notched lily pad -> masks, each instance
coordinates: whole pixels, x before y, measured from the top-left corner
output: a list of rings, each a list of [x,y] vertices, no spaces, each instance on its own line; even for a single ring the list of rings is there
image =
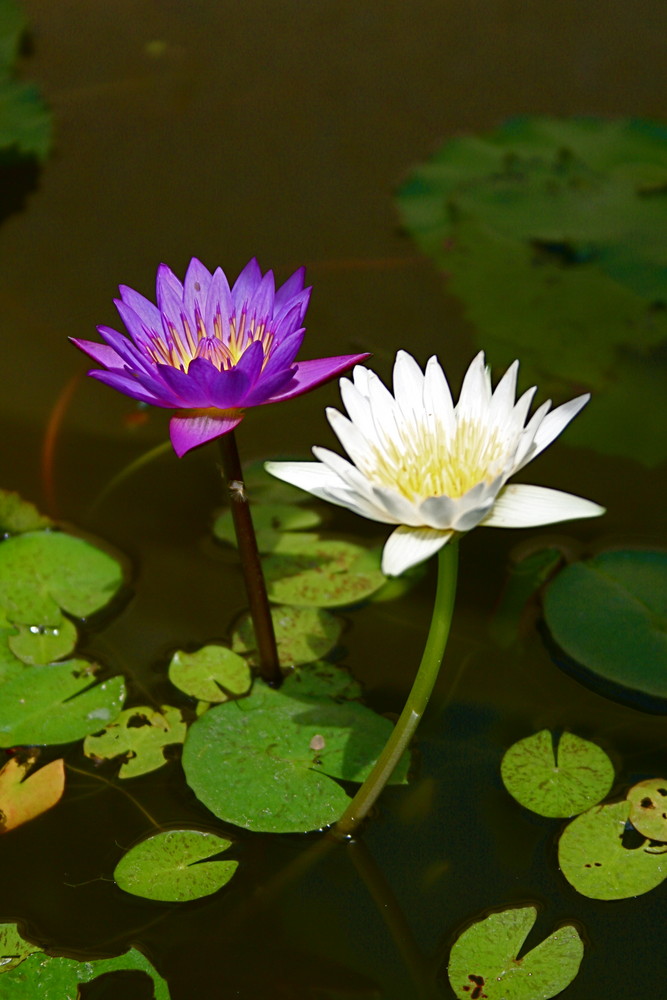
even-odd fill
[[[296,553],[269,555],[263,562],[269,596],[272,601],[299,606],[322,607],[339,607],[356,603],[367,598],[382,587],[386,579],[379,567],[379,554],[371,554],[367,549],[346,541],[315,539],[301,546]]]
[[[115,720],[120,713],[125,697],[125,685],[121,675],[96,684],[97,667],[89,662],[77,659],[26,669],[3,684],[0,702],[0,746],[60,744],[74,741],[98,730],[106,723]]]
[[[10,923],[0,924],[0,974],[9,972],[14,969],[32,953],[42,951],[39,947],[23,939],[18,930],[17,925]]]
[[[355,700],[344,700],[349,687],[349,674],[338,684],[325,679],[316,670],[293,674],[278,692],[257,681],[250,697],[211,708],[190,727],[182,758],[187,781],[197,796],[217,817],[250,830],[266,832],[304,832],[333,824],[349,803],[349,797],[335,779],[361,783],[368,775],[392,729],[392,724]],[[405,782],[409,760],[406,753],[391,779],[392,783]],[[335,697],[327,697],[320,692],[329,683]],[[313,696],[308,695],[312,677]]]
[[[660,778],[641,781],[633,786],[626,795],[630,805],[629,820],[638,832],[648,839],[660,842],[667,842],[667,780]]]
[[[163,705],[159,711],[147,706],[139,706],[125,710],[101,732],[87,736],[84,742],[84,755],[94,759],[111,759],[121,756],[126,758],[120,766],[119,778],[130,778],[156,770],[165,763],[164,751],[167,746],[184,742],[187,727],[178,708]]]
[[[161,832],[140,842],[128,851],[115,868],[114,878],[119,887],[129,893],[153,900],[179,902],[197,899],[215,892],[230,880],[238,867],[238,862],[231,860],[206,861],[231,847],[231,842],[213,833],[190,829],[175,829]]]
[[[597,806],[577,817],[567,825],[560,838],[558,848],[559,864],[564,876],[577,891],[590,898],[605,900],[630,898],[647,892],[659,885],[667,875],[667,849],[664,845],[652,846],[649,840],[639,847],[628,848],[622,843],[630,811],[630,802],[625,801]]]
[[[37,760],[38,754],[32,754],[20,760],[18,756],[11,757],[0,771],[0,833],[8,832],[36,817],[56,805],[64,793],[65,781],[64,759],[59,759],[49,762],[38,770],[29,774]]]
[[[452,947],[448,968],[449,983],[459,1000],[485,999],[492,1000],[547,1000],[563,991],[576,978],[585,948],[576,927],[564,924],[529,952],[519,958],[521,949],[536,920],[537,911],[534,906],[507,909],[490,915],[474,923],[463,932]]]
[[[279,659],[282,666],[289,667],[314,661],[323,657],[335,647],[342,630],[342,621],[325,610],[317,608],[301,608],[282,605],[271,608]],[[258,664],[253,626],[249,615],[244,615],[235,627],[232,637],[232,649],[239,653],[250,653],[249,661],[253,666]]]
[[[501,777],[509,793],[523,806],[545,817],[571,817],[598,803],[609,793],[614,781],[614,770],[612,762],[600,747],[571,733],[563,733],[556,746],[549,731],[544,730],[519,741],[508,749],[501,762]]]
[[[34,626],[18,625],[13,633],[8,636],[7,643],[9,648],[16,657],[26,664],[33,665],[43,665],[62,658],[70,654],[75,648],[78,636],[76,628],[72,622],[63,616],[58,626]]]
[[[237,653],[227,647],[220,645],[209,645],[191,653],[179,650],[173,656],[168,667],[168,675],[171,682],[182,691],[202,701],[214,703],[226,701],[231,696],[236,696],[246,693],[251,685],[251,673],[247,662]]]

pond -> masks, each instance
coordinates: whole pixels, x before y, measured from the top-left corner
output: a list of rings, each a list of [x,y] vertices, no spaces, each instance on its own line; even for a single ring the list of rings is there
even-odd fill
[[[451,989],[446,970],[453,943],[475,920],[510,908],[537,907],[528,950],[567,924],[583,939],[584,958],[563,998],[659,996],[667,961],[660,942],[665,886],[606,900],[580,894],[559,869],[558,840],[574,811],[551,819],[519,804],[502,784],[501,761],[510,746],[542,730],[572,733],[603,748],[614,766],[609,791],[593,801],[620,801],[638,780],[667,777],[667,739],[662,699],[624,699],[554,649],[538,598],[507,588],[512,561],[551,548],[572,563],[612,550],[659,551],[664,544],[664,420],[664,303],[649,281],[664,282],[665,243],[650,228],[662,209],[667,163],[665,136],[652,130],[640,160],[636,216],[651,236],[630,235],[605,272],[645,297],[647,324],[604,336],[623,311],[596,286],[577,293],[525,344],[505,340],[508,325],[522,322],[522,306],[506,279],[512,251],[475,258],[494,216],[497,189],[473,188],[471,160],[455,183],[467,211],[488,210],[480,230],[459,230],[454,254],[443,260],[444,232],[431,244],[410,200],[429,186],[421,169],[454,137],[491,134],[503,145],[502,123],[517,115],[659,120],[667,54],[661,4],[648,0],[603,14],[596,3],[414,1],[177,3],[28,0],[19,77],[35,82],[53,115],[53,146],[43,162],[6,163],[0,292],[4,353],[0,488],[17,491],[66,530],[120,559],[124,581],[103,611],[78,615],[76,656],[102,665],[103,677],[124,676],[128,707],[173,705],[193,724],[198,701],[169,682],[168,667],[175,651],[229,642],[247,603],[235,548],[212,534],[226,495],[214,443],[178,457],[167,448],[169,409],[147,408],[85,376],[86,363],[66,338],[94,339],[100,323],[121,329],[112,301],[122,283],[154,300],[156,268],[164,261],[182,278],[192,256],[234,278],[253,256],[282,283],[303,264],[313,290],[301,358],[362,354],[386,383],[400,348],[424,362],[436,353],[456,394],[472,357],[484,348],[496,380],[515,355],[522,360],[521,388],[538,383],[536,406],[553,392],[556,405],[591,388],[594,396],[570,429],[518,478],[592,499],[608,508],[604,517],[509,532],[486,527],[461,539],[457,600],[444,665],[414,744],[408,784],[389,786],[354,842],[335,843],[320,833],[261,833],[213,815],[186,784],[177,739],[160,767],[136,777],[119,777],[120,760],[95,763],[77,740],[45,747],[39,764],[65,757],[65,795],[52,809],[0,837],[0,918],[48,953],[80,960],[108,958],[137,947],[166,980],[172,1000],[202,996],[313,1000],[506,996],[493,982]],[[362,684],[364,703],[377,714],[395,721],[410,690],[428,631],[437,578],[433,559],[395,592],[332,609],[341,630],[328,658]],[[228,885],[189,902],[160,902],[124,892],[114,881],[115,866],[134,844],[162,829],[210,831],[232,842],[226,857],[239,863]],[[250,410],[236,433],[243,463],[289,457],[308,460],[312,446],[337,447],[324,413],[341,399],[335,380],[307,395]],[[392,527],[306,497],[328,536],[380,549]],[[585,239],[553,229],[521,237],[566,289]],[[153,995],[147,976],[123,971],[81,987],[82,997],[139,999]],[[544,352],[554,321],[585,327],[570,373],[566,347]],[[506,326],[494,326],[486,313],[500,314],[507,299]],[[607,403],[619,383],[627,388],[614,409]],[[617,209],[612,200],[597,209],[602,220]],[[520,984],[514,998],[538,998]]]

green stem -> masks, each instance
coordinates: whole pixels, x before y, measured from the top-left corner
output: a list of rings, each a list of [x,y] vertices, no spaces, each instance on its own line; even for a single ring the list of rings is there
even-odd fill
[[[243,479],[243,473],[233,430],[219,438],[224,477],[226,481],[245,585],[258,650],[260,673],[263,679],[274,688],[279,687],[282,681],[274,630],[260,558],[249,505]]]
[[[449,634],[456,590],[457,564],[457,543],[455,539],[444,546],[439,553],[437,589],[430,628],[420,666],[406,703],[397,723],[370,774],[361,786],[342,816],[333,828],[332,833],[339,838],[349,837],[369,812],[389,779],[412,738],[425,710],[439,671]]]

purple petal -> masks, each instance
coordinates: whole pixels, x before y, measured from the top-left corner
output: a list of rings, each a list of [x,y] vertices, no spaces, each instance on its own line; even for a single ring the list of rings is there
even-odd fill
[[[176,297],[183,302],[183,285],[171,269],[166,265],[162,263],[157,269],[156,282],[157,306],[162,312],[161,297],[168,294]]]
[[[296,298],[277,313],[274,310],[274,317],[272,325],[276,330],[279,336],[286,336],[302,325],[309,301],[311,289],[307,289],[300,297]]]
[[[266,377],[272,375],[280,371],[291,367],[300,348],[305,334],[305,329],[301,329],[292,334],[283,341],[276,347],[272,351],[263,373]]]
[[[248,381],[248,384],[253,385],[256,381],[261,373],[264,360],[264,348],[260,342],[256,341],[248,346],[235,366],[235,370],[244,374]]]
[[[244,407],[262,405],[280,399],[292,398],[287,392],[294,379],[295,373],[295,368],[288,368],[266,377],[264,372],[258,381],[247,394],[243,402]]]
[[[293,297],[304,291],[305,277],[306,270],[304,266],[296,270],[285,283],[277,289],[275,295],[274,310],[277,311],[285,307]]]
[[[298,363],[293,383],[285,391],[274,394],[264,402],[273,402],[292,398],[306,392],[346,371],[370,357],[370,353],[358,354],[360,355],[340,356],[312,360]]]
[[[109,346],[95,342],[88,341],[70,337],[69,340],[90,357],[97,363],[112,369],[122,369],[124,364],[122,358]]]
[[[218,415],[213,414],[183,415],[179,414],[172,417],[170,423],[170,437],[176,454],[181,457],[190,450],[213,439],[220,437],[234,429],[243,420],[243,413],[239,411],[231,411]]]
[[[121,359],[123,363],[133,370],[141,370],[149,372],[154,368],[154,363],[146,357],[145,352],[139,348],[127,337],[108,327],[100,326],[98,331],[104,339]]]
[[[251,298],[262,279],[262,274],[257,261],[254,257],[248,263],[240,273],[232,289],[232,299],[237,311]]]
[[[212,279],[212,275],[199,259],[193,257],[188,266],[185,276],[183,298],[188,312],[194,312],[194,302],[200,302],[200,311],[203,316],[206,298]]]
[[[194,374],[186,373],[169,365],[161,364],[156,366],[160,376],[175,395],[177,399],[176,406],[180,408],[204,408],[211,405],[205,388],[200,381]]]
[[[157,281],[157,297],[158,305],[161,315],[162,326],[165,332],[170,336],[172,328],[180,333],[183,327],[184,304],[183,299],[183,287],[170,269],[164,265],[159,265]]]
[[[138,348],[146,352],[150,352],[155,338],[163,339],[161,315],[156,311],[159,320],[156,327],[146,327],[142,316],[134,311],[134,309],[122,300],[114,300],[118,312],[129,334]]]
[[[127,306],[138,316],[141,323],[144,327],[158,332],[161,330],[161,320],[159,311],[156,306],[142,295],[127,286],[121,285],[119,289],[121,296],[121,301]]]
[[[248,312],[255,317],[257,321],[271,317],[273,313],[275,290],[275,282],[273,273],[270,269],[263,277],[252,298],[248,305]]]
[[[204,319],[206,329],[209,336],[213,336],[215,315],[219,312],[221,320],[221,337],[226,343],[229,336],[229,318],[233,310],[232,299],[227,279],[221,268],[217,268],[214,274],[208,291],[206,300],[201,310],[201,314]]]
[[[211,404],[221,409],[230,409],[241,406],[245,406],[250,384],[247,375],[237,368],[218,372],[211,388]]]
[[[174,405],[172,399],[166,400],[142,386],[138,379],[116,372],[92,370],[87,374],[132,398],[157,406],[171,409]]]

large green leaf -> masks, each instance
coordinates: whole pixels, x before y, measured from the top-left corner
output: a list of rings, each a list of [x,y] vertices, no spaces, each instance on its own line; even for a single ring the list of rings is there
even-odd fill
[[[624,846],[623,837],[630,812],[630,802],[624,801],[594,807],[571,821],[561,835],[558,847],[558,860],[563,875],[577,891],[588,897],[601,900],[622,899],[638,896],[658,886],[667,876],[667,845],[652,846],[648,840],[638,847],[630,848]]]
[[[350,799],[335,779],[360,783],[368,775],[391,731],[392,724],[358,702],[341,699],[351,692],[347,673],[338,680],[335,668],[327,666],[324,675],[317,664],[293,673],[278,692],[257,681],[250,697],[211,708],[190,727],[183,754],[183,765],[188,783],[200,800],[219,818],[250,830],[268,832],[304,832],[330,825],[342,814]],[[391,779],[395,784],[405,781],[408,763],[406,755]],[[330,686],[331,695],[322,693]]]
[[[298,606],[323,607],[339,607],[353,604],[365,599],[382,587],[386,580],[380,569],[380,554],[371,552],[361,546],[346,541],[311,538],[298,544],[296,550],[283,554],[275,553],[262,560],[270,599],[277,603]]]
[[[536,907],[528,906],[503,910],[492,914],[474,923],[461,934],[452,947],[448,968],[450,985],[459,1000],[483,997],[494,1000],[548,1000],[564,990],[576,978],[585,947],[574,925],[563,925],[526,954],[519,958],[520,951],[536,920],[537,912]]]
[[[566,731],[555,746],[550,731],[543,730],[513,744],[504,755],[501,766],[502,780],[510,794],[523,806],[541,815],[549,817],[570,817],[600,802],[609,793],[614,781],[614,767],[604,751],[597,745]]]
[[[667,553],[639,550],[619,550],[602,553],[589,560],[572,564],[560,572],[547,588],[544,599],[544,615],[552,637],[569,659],[570,667],[583,682],[617,699],[635,703],[641,695],[649,696],[641,701],[642,707],[665,711],[667,707]],[[586,670],[576,673],[576,664],[582,665]]]
[[[210,644],[190,653],[178,649],[173,655],[168,668],[169,679],[178,688],[188,694],[203,701],[216,703],[226,701],[231,696],[243,694],[249,690],[251,683],[251,673],[247,662],[239,655],[226,646]]]
[[[239,863],[232,860],[205,861],[231,847],[231,842],[213,833],[190,829],[174,829],[161,832],[142,841],[128,851],[115,868],[114,879],[121,889],[132,894],[155,900],[178,902],[196,899],[217,891],[231,879]]]
[[[159,711],[147,706],[136,706],[121,712],[116,719],[108,724],[102,732],[87,736],[83,748],[86,756],[98,760],[124,757],[119,772],[119,778],[130,778],[156,770],[165,763],[164,751],[166,747],[183,742],[187,729],[179,708],[162,705]]]
[[[96,731],[119,715],[125,698],[125,685],[122,677],[117,676],[96,684],[96,667],[83,660],[71,660],[27,669],[3,684],[0,702],[0,746],[57,744],[74,741]]]

